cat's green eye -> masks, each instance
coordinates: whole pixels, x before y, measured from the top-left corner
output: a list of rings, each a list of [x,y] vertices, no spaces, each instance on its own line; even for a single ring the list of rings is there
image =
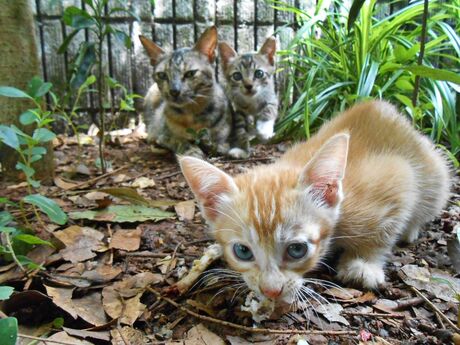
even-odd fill
[[[243,261],[249,261],[253,260],[254,257],[252,252],[249,247],[246,246],[238,243],[237,243],[233,245],[233,250],[236,257]]]
[[[307,253],[308,252],[308,248],[307,244],[303,243],[292,243],[294,244],[290,244],[287,248],[287,253],[289,257],[289,258],[298,260],[299,259],[303,258]]]
[[[243,79],[243,77],[241,73],[239,72],[235,72],[232,74],[232,78],[236,81],[239,81]]]
[[[192,78],[196,74],[198,70],[191,70],[187,71],[184,75],[184,78]]]
[[[262,78],[264,76],[264,72],[262,70],[258,69],[257,69],[254,74],[254,77],[258,79]]]
[[[163,80],[167,80],[167,78],[168,78],[166,73],[162,72],[158,72],[156,75],[158,79]]]

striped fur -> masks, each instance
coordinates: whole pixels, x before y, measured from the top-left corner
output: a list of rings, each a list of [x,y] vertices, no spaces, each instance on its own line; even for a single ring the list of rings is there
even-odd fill
[[[310,140],[293,146],[279,161],[267,166],[260,166],[233,178],[209,164],[197,159],[183,157],[180,162],[184,175],[193,191],[217,241],[223,248],[224,255],[230,267],[241,273],[248,286],[256,292],[289,303],[296,300],[303,283],[303,275],[318,266],[326,253],[344,249],[337,268],[339,280],[375,289],[384,281],[384,266],[386,257],[399,239],[408,242],[416,241],[420,228],[438,214],[446,204],[449,195],[450,177],[447,161],[427,138],[417,132],[405,118],[390,104],[382,101],[371,101],[356,105],[327,123]],[[289,243],[302,243],[308,246],[308,253],[299,260],[292,260],[286,255]],[[233,249],[235,242],[247,246],[255,256],[253,261],[239,260]]]
[[[140,38],[151,60],[154,70],[154,78],[155,82],[149,90],[145,98],[144,120],[147,126],[148,140],[154,142],[176,153],[202,156],[204,152],[208,154],[226,154],[229,148],[228,140],[231,130],[231,115],[226,98],[222,89],[216,82],[214,72],[215,49],[217,44],[217,32],[215,27],[211,27],[202,34],[194,48],[181,48],[170,53],[166,53],[151,41],[144,37]]]
[[[278,99],[275,92],[274,79],[275,68],[274,57],[276,50],[276,41],[274,37],[269,37],[258,53],[250,53],[238,55],[226,42],[219,43],[219,53],[226,81],[226,94],[230,101],[233,111],[233,126],[236,146],[248,153],[250,139],[255,135],[264,142],[270,139],[274,134],[273,127],[278,114]]]

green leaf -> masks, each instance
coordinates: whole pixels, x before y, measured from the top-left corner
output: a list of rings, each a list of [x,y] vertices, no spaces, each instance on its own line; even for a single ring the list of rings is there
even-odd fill
[[[9,298],[12,294],[14,290],[14,288],[9,286],[0,286],[0,300],[5,300]]]
[[[460,75],[456,73],[446,70],[428,67],[426,66],[408,66],[406,67],[402,67],[402,69],[413,73],[422,77],[430,78],[430,79],[446,81],[454,83],[460,85]]]
[[[78,89],[88,78],[91,72],[92,68],[97,61],[95,43],[90,43],[84,42],[79,46],[78,54],[72,66],[72,75],[70,79],[70,86],[74,89]]]
[[[53,132],[45,128],[37,128],[34,132],[32,138],[39,142],[47,142],[53,140],[56,136]]]
[[[26,256],[22,255],[16,255],[16,257],[20,263],[24,266],[28,266],[26,267],[33,270],[38,269],[44,269],[44,267],[43,266],[36,263]]]
[[[0,125],[0,140],[6,145],[16,150],[20,149],[19,139],[18,139],[16,131],[11,127],[9,127],[4,125]]]
[[[50,220],[60,225],[66,224],[67,220],[67,216],[62,210],[58,204],[52,200],[46,197],[39,194],[35,194],[33,195],[29,195],[24,197],[23,201],[27,203],[32,204],[36,206],[50,218]]]
[[[59,329],[63,327],[64,325],[64,318],[60,317],[56,318],[55,318],[52,323],[53,324],[53,328]]]
[[[28,234],[20,234],[13,237],[15,238],[13,239],[18,240],[29,244],[36,245],[47,245],[51,247],[54,247],[50,242],[43,240],[36,236]]]
[[[0,227],[4,227],[6,226],[13,221],[14,218],[13,217],[8,211],[0,211]]]
[[[30,110],[27,110],[21,114],[19,118],[21,124],[25,125],[29,125],[35,122],[39,119],[36,113]]]
[[[0,319],[0,343],[3,345],[15,345],[17,340],[18,330],[18,326],[17,319],[13,317],[6,317],[8,318]]]
[[[25,154],[38,155],[42,155],[46,154],[47,150],[45,147],[37,146],[36,147],[32,147],[29,151],[29,149],[26,149],[24,150]]]
[[[0,96],[3,96],[13,98],[27,98],[32,99],[32,97],[23,91],[13,87],[5,86],[0,86]]]
[[[40,182],[29,177],[27,177],[27,183],[28,183],[34,188],[39,188],[41,184],[40,183]]]
[[[73,212],[69,213],[69,217],[73,219],[88,219],[97,221],[112,222],[141,222],[149,220],[156,221],[173,218],[174,217],[174,213],[163,211],[159,209],[147,207],[139,205],[112,205],[103,210],[91,211]]]
[[[84,10],[74,6],[70,6],[65,9],[63,16],[63,20],[66,25],[71,26],[77,29],[81,29],[88,28],[94,25],[95,21],[88,12]]]
[[[74,31],[67,36],[66,37],[61,45],[58,49],[58,54],[63,54],[67,49],[72,40],[78,32],[80,32],[81,29],[75,29]]]
[[[45,95],[51,89],[52,85],[52,84],[48,82],[44,82],[40,77],[36,76],[34,76],[29,82],[28,84],[27,93],[32,97],[36,99],[41,97]]]
[[[17,170],[22,170],[26,176],[27,177],[32,177],[35,173],[35,169],[33,168],[28,166],[21,162],[17,162],[16,166],[15,166]]]
[[[16,229],[12,227],[0,226],[0,231],[1,233],[5,233],[10,234],[16,232]]]

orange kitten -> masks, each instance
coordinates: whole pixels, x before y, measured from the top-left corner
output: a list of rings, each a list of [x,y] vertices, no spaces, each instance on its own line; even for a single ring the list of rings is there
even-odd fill
[[[439,213],[448,199],[450,178],[447,162],[430,141],[411,127],[392,105],[382,101],[372,101],[356,105],[327,123],[308,141],[295,145],[278,161],[270,165],[260,166],[233,178],[210,164],[196,158],[182,157],[180,161],[182,170],[218,243],[222,246],[225,258],[230,267],[239,273],[253,292],[281,302],[292,303],[302,288],[304,275],[317,266],[326,253],[339,248],[344,250],[337,267],[338,278],[345,282],[356,283],[368,288],[377,288],[384,280],[384,260],[399,239],[410,243],[418,237],[419,229]]]

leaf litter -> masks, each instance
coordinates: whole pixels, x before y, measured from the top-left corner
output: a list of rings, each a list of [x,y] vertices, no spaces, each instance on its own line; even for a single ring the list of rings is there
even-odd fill
[[[205,344],[389,344],[446,344],[458,338],[456,330],[449,326],[413,289],[424,295],[448,319],[457,324],[459,280],[458,272],[459,188],[458,177],[454,182],[453,201],[438,219],[428,225],[417,242],[411,246],[395,248],[386,269],[388,283],[379,292],[371,292],[349,287],[311,287],[328,301],[321,304],[313,301],[304,306],[306,310],[292,310],[283,316],[254,323],[251,313],[243,310],[246,294],[221,281],[205,284],[200,274],[212,268],[226,267],[219,256],[201,257],[211,243],[201,215],[172,155],[153,149],[137,139],[125,140],[122,147],[114,145],[107,150],[108,160],[112,160],[113,174],[98,175],[93,163],[98,154],[93,146],[85,146],[83,157],[76,157],[74,138],[63,137],[57,151],[57,175],[54,186],[42,186],[40,192],[45,195],[52,195],[71,217],[65,226],[47,225],[47,231],[38,234],[56,248],[38,244],[27,256],[46,267],[27,276],[7,261],[0,261],[0,283],[16,287],[12,297],[4,303],[1,310],[9,316],[17,317],[21,326],[36,330],[34,335],[76,344],[112,343],[125,345],[153,343],[198,345]],[[282,154],[282,146],[257,146],[251,159],[234,163],[220,159],[213,160],[229,173],[236,173]],[[26,189],[4,185],[5,195],[17,201]],[[314,275],[318,278],[336,282],[332,269],[323,269]],[[63,317],[64,326],[50,327],[53,320]],[[324,334],[299,334],[310,330],[323,330]],[[272,332],[254,332],[253,329],[268,329]],[[130,165],[125,166],[126,160],[119,157],[130,157]],[[177,304],[168,303],[161,295]]]

